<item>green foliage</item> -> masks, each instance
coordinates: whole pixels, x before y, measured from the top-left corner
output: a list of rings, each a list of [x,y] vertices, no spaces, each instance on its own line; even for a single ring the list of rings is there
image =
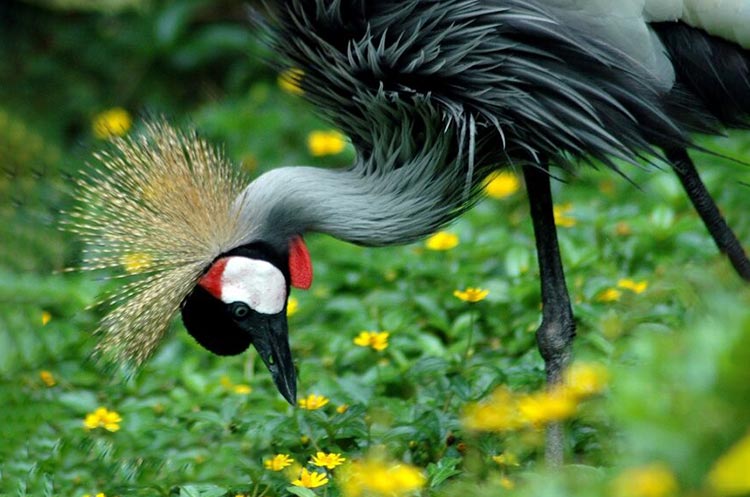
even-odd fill
[[[672,470],[681,491],[710,494],[705,477],[717,458],[746,433],[750,417],[748,292],[715,249],[673,176],[661,170],[626,168],[631,184],[605,170],[586,169],[554,186],[558,203],[570,202],[576,226],[558,229],[578,326],[576,356],[606,364],[613,376],[609,392],[584,404],[574,419],[566,422],[568,467],[558,472],[542,468],[542,431],[490,435],[465,431],[460,420],[464,408],[503,384],[515,391],[536,391],[543,386],[542,362],[535,349],[534,331],[539,321],[539,293],[533,239],[523,191],[501,200],[488,199],[450,228],[462,241],[452,250],[434,253],[420,244],[400,248],[365,249],[313,234],[308,240],[317,276],[310,292],[294,292],[300,310],[290,318],[292,345],[299,370],[301,397],[315,392],[331,400],[318,411],[288,407],[254,353],[228,358],[212,357],[194,343],[178,323],[156,356],[135,376],[114,370],[92,358],[99,310],[88,308],[107,287],[94,276],[61,272],[78,261],[82,248],[71,235],[59,230],[60,210],[69,208],[77,170],[102,146],[91,131],[93,117],[111,107],[124,107],[136,117],[164,113],[177,122],[194,124],[251,175],[281,164],[344,166],[353,158],[351,148],[336,157],[312,158],[304,145],[308,132],[328,127],[295,97],[281,92],[261,57],[269,57],[238,5],[195,1],[139,2],[136,9],[92,11],[81,2],[8,2],[0,8],[6,27],[0,34],[0,244],[0,440],[0,495],[163,495],[186,496],[339,494],[337,483],[311,490],[288,486],[295,476],[267,470],[262,461],[280,452],[304,465],[317,450],[340,453],[350,461],[375,452],[425,469],[427,495],[477,495],[519,495],[608,495],[620,471],[659,461]],[[742,240],[750,240],[750,218],[744,216],[750,169],[706,154],[695,154],[708,186]],[[701,142],[709,149],[734,157],[749,157],[750,138],[739,135]],[[102,405],[123,417],[118,431],[84,429],[84,418]],[[618,301],[604,302],[598,298],[622,278],[649,282],[644,294],[625,290]],[[381,352],[353,345],[361,330],[390,331],[389,346]],[[458,301],[452,292],[471,285],[491,290],[486,299],[474,305]],[[520,466],[498,464],[491,456],[515,453]],[[56,383],[48,387],[40,372],[50,371]]]

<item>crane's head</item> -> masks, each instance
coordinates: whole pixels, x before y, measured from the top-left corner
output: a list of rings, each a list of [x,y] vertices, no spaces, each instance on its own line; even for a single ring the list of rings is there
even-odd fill
[[[274,249],[270,244],[257,242],[234,249],[216,259],[181,305],[182,318],[188,332],[206,349],[218,355],[234,355],[242,353],[252,344],[269,370],[277,387],[286,400],[294,405],[296,397],[296,374],[289,346],[286,311],[290,285],[307,289],[313,279],[309,255],[301,236],[290,240],[288,253]]]
[[[205,348],[219,355],[237,355],[253,345],[270,371],[281,394],[291,403],[295,403],[296,377],[288,340],[286,310],[290,287],[309,288],[312,277],[310,259],[299,229],[282,230],[255,212],[251,207],[268,204],[267,200],[247,193],[248,180],[217,151],[192,131],[183,133],[161,121],[146,123],[142,133],[113,141],[111,148],[97,155],[99,167],[87,169],[78,183],[78,205],[70,212],[66,224],[87,246],[82,270],[110,269],[108,276],[127,283],[119,285],[102,303],[109,308],[99,325],[100,342],[96,348],[102,355],[118,363],[138,367],[151,356],[171,328],[173,317],[180,311],[188,332]]]

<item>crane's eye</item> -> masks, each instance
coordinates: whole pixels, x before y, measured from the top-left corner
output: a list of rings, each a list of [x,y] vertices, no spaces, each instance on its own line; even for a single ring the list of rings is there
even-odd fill
[[[235,302],[231,304],[231,310],[232,314],[235,318],[242,319],[246,317],[250,313],[250,309],[248,305],[242,302]]]

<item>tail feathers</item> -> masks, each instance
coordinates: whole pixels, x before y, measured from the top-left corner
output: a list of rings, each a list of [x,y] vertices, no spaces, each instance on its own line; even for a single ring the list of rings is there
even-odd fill
[[[685,103],[695,110],[697,102],[702,108],[697,112],[704,112],[713,117],[722,124],[729,127],[750,127],[750,51],[744,49],[739,45],[708,34],[702,30],[679,23],[656,23],[652,25],[665,46],[674,66],[677,80],[675,98],[685,100],[685,93],[695,101]]]

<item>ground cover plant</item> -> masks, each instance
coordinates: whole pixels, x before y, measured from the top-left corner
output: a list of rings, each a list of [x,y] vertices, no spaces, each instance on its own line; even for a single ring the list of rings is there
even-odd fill
[[[84,247],[58,225],[71,205],[76,173],[111,136],[135,134],[148,116],[165,115],[182,126],[195,126],[251,176],[280,164],[302,163],[334,167],[348,165],[354,152],[343,137],[314,116],[289,83],[260,62],[266,54],[240,8],[229,2],[103,2],[15,1],[0,5],[0,240],[0,495],[210,496],[315,495],[504,495],[726,496],[750,494],[750,380],[750,292],[718,253],[670,171],[624,166],[628,179],[587,167],[555,183],[556,219],[579,335],[564,391],[544,393],[542,364],[533,340],[539,317],[539,291],[533,240],[522,180],[512,170],[487,185],[488,198],[455,224],[423,242],[400,248],[370,249],[351,246],[320,235],[307,238],[317,274],[311,291],[294,291],[289,322],[300,377],[298,407],[287,406],[254,353],[224,359],[212,356],[195,344],[177,321],[168,341],[140,372],[127,374],[92,358],[99,308],[88,308],[110,285],[94,275],[64,272],[79,261]],[[749,167],[711,154],[695,154],[707,184],[742,241],[750,242],[750,218],[746,217]],[[565,468],[551,471],[543,465],[543,426],[562,419],[568,433]],[[701,141],[707,149],[745,161],[750,157],[750,134]],[[122,271],[138,271],[139,260],[126,260]]]

